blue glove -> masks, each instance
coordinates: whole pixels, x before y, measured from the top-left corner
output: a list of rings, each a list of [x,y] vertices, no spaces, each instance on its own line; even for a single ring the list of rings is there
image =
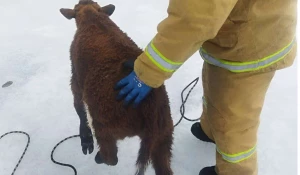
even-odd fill
[[[116,90],[122,88],[119,93],[117,97],[117,100],[120,100],[125,97],[125,106],[128,106],[131,101],[133,101],[134,107],[135,107],[140,104],[141,101],[145,99],[145,98],[149,93],[152,89],[152,88],[144,83],[140,80],[139,79],[134,71],[133,70],[130,74],[118,82],[115,87]]]

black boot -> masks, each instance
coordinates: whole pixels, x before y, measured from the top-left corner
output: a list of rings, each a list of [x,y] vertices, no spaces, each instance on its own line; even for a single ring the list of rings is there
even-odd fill
[[[205,142],[207,142],[216,143],[208,137],[204,132],[201,127],[200,122],[197,122],[193,124],[191,128],[191,131],[194,136],[199,139]]]
[[[217,173],[215,171],[215,166],[210,166],[212,167],[206,167],[201,170],[199,174],[200,175],[217,175]]]

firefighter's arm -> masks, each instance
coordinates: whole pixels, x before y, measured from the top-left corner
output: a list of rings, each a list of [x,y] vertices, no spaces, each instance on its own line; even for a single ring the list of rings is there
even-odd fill
[[[161,86],[166,79],[170,78],[175,71],[190,57],[200,48],[205,41],[214,38],[236,4],[237,0],[170,0],[168,11],[168,17],[161,22],[160,23],[157,28],[157,33],[141,55],[137,59],[135,62],[134,69],[138,77],[146,84],[154,88]]]

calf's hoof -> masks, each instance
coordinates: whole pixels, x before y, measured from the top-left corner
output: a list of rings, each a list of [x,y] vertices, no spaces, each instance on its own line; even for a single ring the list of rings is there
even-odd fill
[[[117,165],[118,161],[118,158],[116,156],[112,161],[107,164],[113,166]]]
[[[87,154],[88,151],[89,153],[90,155],[93,152],[94,148],[93,136],[90,129],[88,127],[84,127],[80,126],[80,133],[81,145],[83,154]]]
[[[98,152],[95,157],[95,161],[97,164],[101,164],[105,162],[104,161],[102,157],[99,152]]]
[[[95,162],[98,164],[103,164],[104,163],[108,165],[113,166],[117,165],[118,161],[118,159],[116,156],[113,160],[105,162],[103,158],[99,152],[98,152],[95,157]]]

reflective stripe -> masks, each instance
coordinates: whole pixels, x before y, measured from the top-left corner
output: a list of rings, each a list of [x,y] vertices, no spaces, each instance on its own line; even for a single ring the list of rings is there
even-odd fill
[[[205,107],[207,107],[207,103],[204,95],[202,98],[202,101]]]
[[[152,42],[146,47],[145,52],[149,59],[157,66],[164,71],[169,72],[174,72],[184,63],[180,63],[174,62],[168,59],[161,54],[155,47],[152,43]]]
[[[244,63],[226,61],[215,58],[211,56],[202,48],[199,51],[204,60],[209,63],[226,69],[233,72],[243,72],[252,71],[267,67],[274,63],[279,61],[285,57],[291,50],[295,42],[295,38],[294,40],[282,49],[279,51],[267,57],[261,59],[257,61],[246,62]]]
[[[256,146],[254,146],[254,147],[244,152],[243,152],[236,154],[227,154],[220,151],[218,147],[217,150],[221,155],[222,155],[223,159],[231,163],[236,163],[240,162],[249,158],[254,154],[256,150]]]

